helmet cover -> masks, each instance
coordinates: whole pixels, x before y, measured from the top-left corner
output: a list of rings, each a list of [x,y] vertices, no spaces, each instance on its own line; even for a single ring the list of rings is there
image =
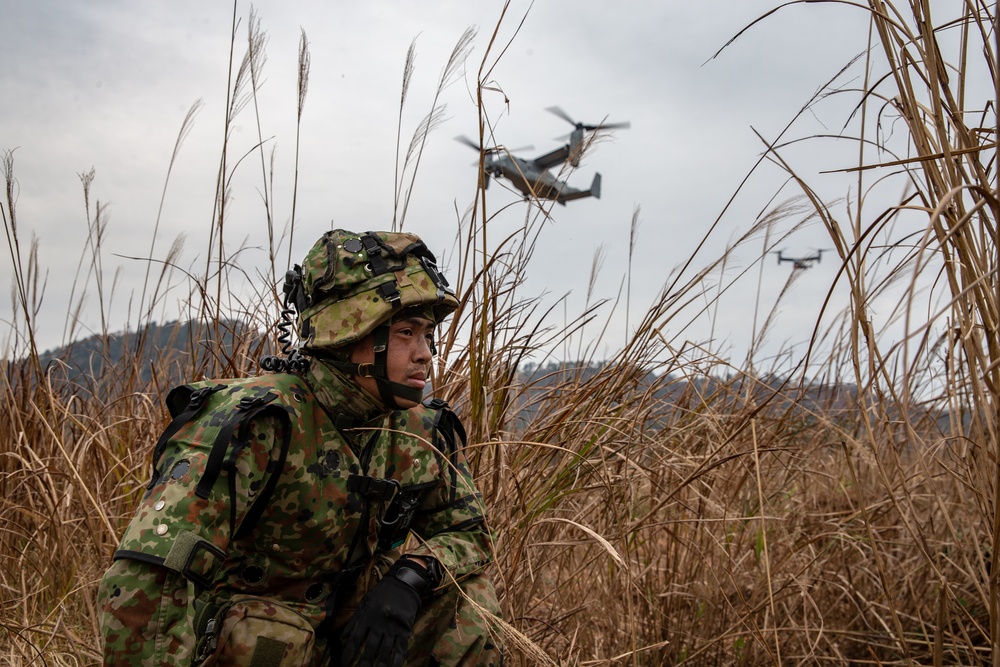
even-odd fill
[[[437,270],[435,257],[416,234],[397,232],[373,232],[357,233],[338,229],[326,233],[317,241],[304,258],[302,266],[302,285],[306,300],[297,317],[297,327],[302,351],[327,350],[344,346],[360,340],[401,311],[415,306],[429,308],[437,324],[457,309],[459,303],[443,275]]]

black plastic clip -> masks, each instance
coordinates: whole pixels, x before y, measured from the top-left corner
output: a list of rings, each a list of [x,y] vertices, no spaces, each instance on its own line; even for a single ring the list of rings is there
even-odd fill
[[[400,483],[396,480],[371,477],[359,475],[349,475],[347,487],[349,491],[357,493],[368,499],[383,501],[391,501],[398,493],[401,487]]]
[[[449,283],[443,274],[439,271],[437,266],[433,259],[422,254],[419,258],[424,269],[438,288],[446,289],[449,287]]]

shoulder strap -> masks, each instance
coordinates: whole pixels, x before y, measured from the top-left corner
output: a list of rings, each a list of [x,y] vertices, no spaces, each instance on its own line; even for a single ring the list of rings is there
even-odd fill
[[[467,444],[467,434],[461,421],[457,415],[443,399],[437,398],[432,398],[424,401],[422,405],[435,412],[433,423],[434,430],[446,438],[450,455],[460,448],[454,437],[457,435],[462,448]]]
[[[196,496],[207,499],[222,469],[226,455],[237,429],[241,424],[246,423],[262,411],[264,407],[278,397],[275,393],[269,392],[262,396],[252,397],[246,396],[240,399],[233,412],[220,429],[212,446],[206,465],[204,473],[196,488]]]
[[[301,393],[308,390],[295,387],[295,377],[271,376],[264,378],[226,380],[226,384],[200,383],[179,386],[169,392],[166,403],[173,418],[155,445],[153,466],[154,474],[149,493],[158,492],[157,483],[163,483],[156,471],[168,457],[186,456],[196,451],[204,462],[200,476],[187,479],[180,494],[184,503],[202,503],[201,498],[218,498],[211,493],[222,470],[228,471],[230,511],[230,543],[235,530],[240,533],[251,530],[267,507],[286,462],[293,434],[291,412]],[[217,544],[201,535],[201,525],[193,524],[167,535],[149,534],[157,526],[149,512],[139,511],[126,530],[115,557],[142,561],[162,565],[181,574],[203,589],[209,587],[226,557],[228,545]],[[264,487],[245,509],[240,525],[236,527],[236,463],[240,453],[249,443],[251,424],[260,416],[275,417],[275,430],[281,432],[271,450]],[[185,514],[181,506],[178,516]]]
[[[292,424],[287,408],[275,400],[290,393],[287,384],[291,379],[281,375],[267,376],[272,381],[264,394],[242,396],[219,429],[212,443],[204,472],[195,489],[196,496],[207,500],[223,469],[229,471],[230,515],[230,534],[233,539],[250,531],[264,512],[286,462],[292,435]],[[236,515],[235,463],[244,446],[251,420],[264,414],[273,415],[282,422],[282,434],[278,458],[265,486],[251,505],[238,530],[235,529]],[[154,449],[153,473],[150,483],[151,489],[159,476],[156,467],[169,441],[183,426],[196,418],[212,395],[231,385],[217,384],[213,386],[182,385],[171,390],[165,402],[174,418],[161,435]],[[240,381],[233,381],[233,391],[239,391]],[[234,446],[234,435],[241,444]]]
[[[433,427],[435,435],[440,435],[444,441],[445,448],[443,453],[447,456],[449,463],[446,467],[450,478],[450,500],[454,501],[457,495],[458,479],[458,452],[467,445],[467,435],[461,420],[450,408],[445,400],[438,398],[427,399],[423,404],[424,407],[434,410]]]
[[[216,384],[195,389],[193,385],[183,385],[176,387],[169,392],[166,401],[167,406],[173,418],[158,439],[153,451],[151,477],[146,489],[151,489],[156,483],[159,477],[157,466],[169,439],[175,435],[183,426],[194,418],[201,410],[211,395],[225,388],[224,384]]]
[[[262,408],[256,414],[273,414],[283,421],[282,437],[278,459],[261,493],[251,505],[247,513],[235,534],[231,531],[232,539],[237,539],[249,533],[254,527],[269,504],[270,498],[278,482],[286,461],[292,437],[292,423],[287,410],[277,405],[270,405]],[[231,494],[235,499],[235,476],[231,470],[230,477],[231,482],[230,489]],[[246,422],[244,429],[248,428],[250,422]],[[235,508],[235,503],[231,501],[231,506]],[[245,434],[241,439],[245,441]],[[235,463],[235,454],[233,458]]]
[[[209,457],[206,473],[199,485],[207,495],[223,467],[228,471],[230,500],[230,536],[235,540],[247,535],[253,529],[268,506],[285,465],[293,436],[293,426],[288,405],[292,402],[301,403],[309,386],[301,377],[291,374],[275,374],[257,378],[266,382],[257,389],[266,388],[266,393],[242,397],[233,414],[220,430]],[[252,502],[238,528],[236,528],[236,477],[235,464],[239,454],[248,442],[250,424],[255,417],[274,416],[281,424],[281,441],[277,459],[260,494]],[[211,482],[205,480],[211,471]],[[233,446],[233,435],[238,443]],[[228,461],[223,461],[228,450]]]
[[[222,470],[227,470],[230,501],[230,539],[238,539],[251,531],[269,504],[269,500],[278,482],[286,461],[292,437],[292,422],[287,408],[278,399],[287,389],[277,380],[265,394],[253,396],[243,396],[220,428],[212,445],[203,475],[196,488],[195,494],[204,499],[208,498]],[[241,451],[246,446],[251,420],[264,415],[274,415],[282,424],[281,442],[277,460],[262,491],[251,504],[237,530],[236,524],[236,461]],[[281,376],[271,376],[276,380]]]

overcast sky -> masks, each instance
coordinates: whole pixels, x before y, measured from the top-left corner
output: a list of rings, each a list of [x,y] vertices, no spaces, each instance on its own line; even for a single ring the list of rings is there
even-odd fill
[[[632,211],[641,206],[639,240],[633,262],[631,310],[634,321],[657,295],[672,269],[687,260],[764,148],[754,131],[773,141],[822,84],[865,47],[867,24],[864,13],[844,5],[811,4],[788,7],[756,26],[714,60],[711,56],[744,26],[778,4],[745,0],[600,2],[593,0],[512,1],[500,29],[502,43],[514,39],[491,76],[503,93],[487,99],[501,142],[512,147],[532,144],[528,158],[556,148],[571,126],[544,109],[555,104],[583,123],[630,121],[631,126],[598,145],[568,182],[586,188],[596,171],[603,176],[602,197],[556,206],[524,294],[546,294],[547,304],[571,291],[571,310],[583,304],[592,255],[602,245],[606,256],[596,296],[614,297],[624,276]],[[164,3],[0,0],[0,92],[0,149],[13,149],[18,190],[17,213],[22,243],[36,235],[48,284],[36,331],[42,349],[61,344],[73,275],[87,236],[79,173],[95,168],[91,197],[110,206],[103,267],[108,281],[121,272],[111,311],[113,330],[130,320],[128,302],[140,285],[145,264],[119,256],[147,256],[172,149],[185,114],[198,99],[203,103],[174,166],[154,255],[162,257],[177,234],[186,235],[182,266],[200,267],[205,255],[221,141],[233,10],[230,3],[180,0]],[[373,2],[261,1],[254,5],[269,40],[260,102],[262,132],[275,152],[274,207],[279,228],[290,219],[295,147],[296,58],[301,29],[308,35],[313,66],[303,119],[294,259],[331,225],[352,229],[387,229],[391,224],[396,133],[403,63],[411,41],[416,39],[416,67],[404,119],[404,142],[430,107],[436,81],[453,45],[467,27],[478,30],[465,72],[443,95],[448,120],[429,137],[405,229],[421,234],[438,255],[448,255],[457,226],[455,210],[466,211],[475,193],[474,153],[452,139],[478,133],[473,91],[480,61],[504,6],[498,1]],[[717,311],[714,332],[704,324],[690,330],[689,339],[713,333],[719,347],[737,352],[745,346],[755,300],[772,303],[788,279],[790,267],[769,259],[761,272],[753,264],[764,248],[759,243],[734,255],[726,271],[732,276],[752,267]],[[833,261],[803,272],[789,293],[772,347],[806,340],[819,303],[837,272]],[[699,258],[705,264],[748,228],[786,178],[777,168],[765,166],[751,178]],[[261,247],[266,241],[258,157],[238,169],[227,239]],[[850,181],[817,174],[821,170],[852,166],[852,148],[831,143],[788,149],[788,159],[829,198],[847,196]],[[838,131],[845,109],[832,102],[807,115],[791,131],[796,136]],[[831,245],[815,224],[780,243],[793,256]],[[248,110],[237,120],[234,155],[256,143],[254,116]],[[98,297],[92,293],[80,315],[84,333],[100,328]],[[4,330],[10,321],[10,260],[0,261]],[[499,187],[488,190],[492,211],[519,199]],[[239,58],[251,4],[240,1]],[[620,345],[626,326],[623,313],[605,346]],[[512,228],[523,220],[523,203],[504,211]],[[263,252],[245,254],[247,264],[263,263]]]

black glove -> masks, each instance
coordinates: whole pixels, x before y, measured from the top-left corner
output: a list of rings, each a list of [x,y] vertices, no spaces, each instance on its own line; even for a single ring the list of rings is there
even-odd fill
[[[422,596],[434,588],[433,574],[419,564],[404,558],[397,561],[386,574],[362,599],[356,611],[343,630],[341,638],[342,652],[342,666],[347,667],[403,667],[407,654],[409,641],[420,604]]]

